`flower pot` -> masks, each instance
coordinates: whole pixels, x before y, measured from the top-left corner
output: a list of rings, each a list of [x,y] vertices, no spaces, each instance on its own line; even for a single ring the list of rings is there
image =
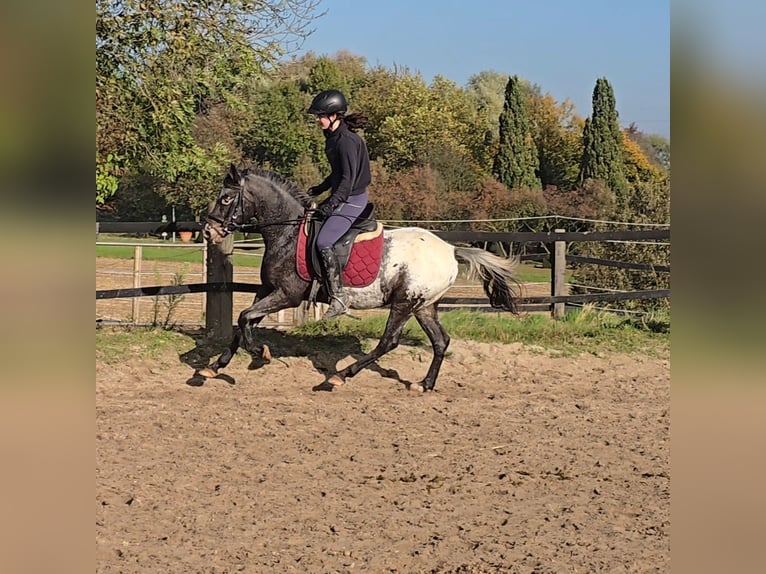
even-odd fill
[[[193,231],[179,231],[178,233],[180,238],[182,242],[187,242],[191,241],[193,235]]]

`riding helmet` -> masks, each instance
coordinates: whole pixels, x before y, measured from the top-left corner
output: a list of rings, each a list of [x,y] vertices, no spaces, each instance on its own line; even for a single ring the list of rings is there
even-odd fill
[[[318,115],[329,115],[334,113],[340,115],[346,114],[347,108],[347,102],[345,97],[342,92],[334,89],[329,89],[321,92],[315,96],[307,113]]]

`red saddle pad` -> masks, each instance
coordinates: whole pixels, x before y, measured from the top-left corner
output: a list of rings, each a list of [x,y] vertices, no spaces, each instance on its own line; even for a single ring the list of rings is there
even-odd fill
[[[341,273],[344,285],[350,287],[366,287],[374,281],[378,274],[382,258],[383,242],[383,234],[382,225],[378,223],[378,230],[371,232],[361,233],[356,239],[352,247],[348,262]],[[304,221],[300,225],[296,253],[296,270],[302,279],[309,281],[321,275],[312,268],[309,257],[307,257],[307,238]]]

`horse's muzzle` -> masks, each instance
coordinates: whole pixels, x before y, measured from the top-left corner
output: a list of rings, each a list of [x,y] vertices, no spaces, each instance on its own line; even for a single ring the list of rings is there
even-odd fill
[[[216,244],[220,242],[230,233],[222,227],[219,223],[208,220],[202,230],[202,234],[206,241]]]

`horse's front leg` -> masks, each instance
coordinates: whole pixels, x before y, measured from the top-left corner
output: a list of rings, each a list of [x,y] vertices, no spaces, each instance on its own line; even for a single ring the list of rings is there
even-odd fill
[[[252,305],[241,312],[238,319],[239,332],[235,334],[230,345],[218,358],[215,363],[199,371],[198,374],[208,378],[216,376],[219,370],[227,366],[240,346],[252,354],[260,355],[263,359],[269,361],[271,356],[267,345],[256,346],[252,330],[265,316],[294,305],[293,301],[281,291],[277,290],[267,294],[262,298],[256,297],[256,301]]]
[[[270,360],[271,356],[267,345],[257,345],[254,339],[253,332],[253,328],[259,324],[267,315],[274,313],[286,308],[297,305],[296,303],[281,290],[277,290],[252,305],[241,312],[238,319],[238,326],[243,339],[243,348],[254,355],[259,355],[266,361]]]

